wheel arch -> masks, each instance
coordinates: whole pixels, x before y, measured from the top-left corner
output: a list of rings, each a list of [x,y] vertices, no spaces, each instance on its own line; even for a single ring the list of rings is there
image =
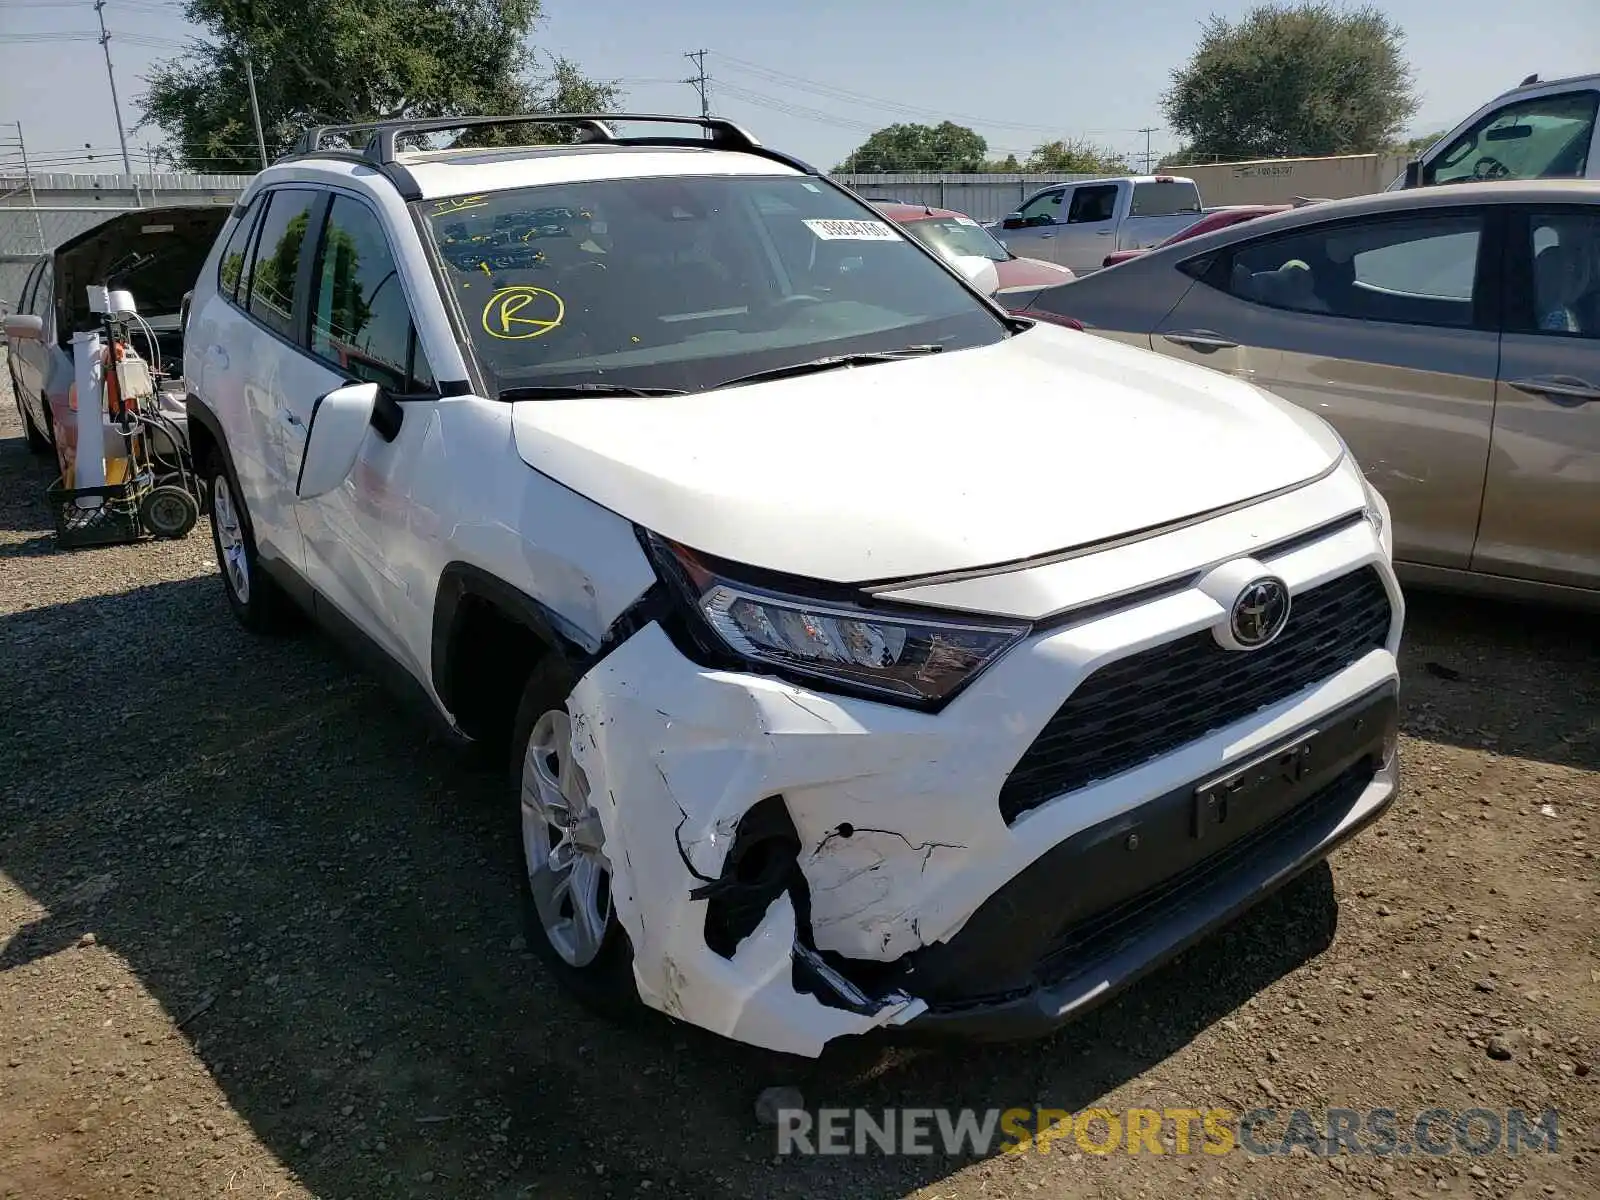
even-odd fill
[[[579,679],[657,612],[665,594],[657,587],[650,588],[612,624],[596,649],[586,648],[565,618],[544,602],[484,569],[457,559],[443,567],[434,603],[429,664],[435,696],[461,730],[475,740],[492,741],[509,736],[526,681],[546,655],[560,655]]]
[[[230,476],[235,480],[239,478],[220,420],[204,401],[191,392],[186,395],[187,434],[190,458],[197,472],[202,471],[212,452],[220,455]],[[210,512],[209,486],[206,490],[206,512]]]

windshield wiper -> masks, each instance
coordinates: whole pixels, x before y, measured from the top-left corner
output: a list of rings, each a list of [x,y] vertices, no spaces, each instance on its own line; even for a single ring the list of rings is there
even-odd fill
[[[570,398],[589,396],[612,396],[649,397],[676,396],[688,394],[686,389],[629,385],[609,383],[575,383],[560,385],[526,385],[500,389],[498,399],[513,401]]]
[[[838,368],[903,360],[941,352],[945,348],[938,344],[919,344],[888,351],[866,352],[826,356],[803,362],[763,370],[725,380],[715,386],[719,388],[802,375]]]

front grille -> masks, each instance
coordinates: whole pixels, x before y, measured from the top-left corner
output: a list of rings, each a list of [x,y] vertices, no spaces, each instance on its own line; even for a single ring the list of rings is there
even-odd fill
[[[1332,674],[1386,643],[1392,615],[1387,593],[1377,572],[1368,566],[1293,597],[1289,623],[1274,643],[1254,653],[1225,650],[1207,629],[1105,665],[1085,679],[1049,721],[1006,780],[999,797],[1000,811],[1007,822],[1055,797],[1141,765],[1282,700]]]

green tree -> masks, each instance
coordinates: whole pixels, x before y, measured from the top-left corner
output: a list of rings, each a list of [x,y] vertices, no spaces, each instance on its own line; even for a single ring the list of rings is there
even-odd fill
[[[883,173],[925,171],[969,173],[984,171],[988,144],[984,138],[969,128],[946,121],[937,126],[917,124],[896,124],[876,131],[834,170],[843,173]]]
[[[1442,130],[1394,142],[1389,148],[1395,153],[1416,157],[1427,151],[1437,142],[1446,136],[1449,130]]]
[[[1070,138],[1058,140],[1036,146],[1023,166],[1026,171],[1032,173],[1070,174],[1128,174],[1131,169],[1125,157],[1109,149],[1084,140]]]
[[[526,39],[539,14],[539,0],[318,0],[184,0],[183,15],[209,35],[179,56],[156,64],[138,101],[145,113],[140,127],[156,126],[168,137],[163,156],[178,168],[211,172],[252,171],[259,166],[246,77],[246,59],[252,61],[269,157],[284,152],[308,125],[349,123],[376,119],[545,110],[613,109],[619,92],[613,85],[586,80],[573,63],[551,58],[542,74],[528,75]]]
[[[1282,6],[1265,5],[1252,9],[1236,24],[1214,14],[1203,24],[1201,42],[1188,64],[1175,72],[1162,104],[1171,126],[1187,137],[1194,156],[1239,159],[1279,156],[1315,156],[1376,151],[1387,145],[1419,107],[1403,50],[1404,32],[1376,7],[1346,8],[1319,1]]]

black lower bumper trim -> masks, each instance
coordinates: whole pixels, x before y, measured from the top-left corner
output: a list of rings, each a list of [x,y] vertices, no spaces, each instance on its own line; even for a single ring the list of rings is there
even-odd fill
[[[1336,713],[1248,763],[1174,792],[1065,840],[990,899],[951,941],[916,952],[900,986],[927,1001],[930,1009],[910,1025],[915,1030],[1007,1039],[1044,1035],[1113,995],[1232,919],[1311,866],[1382,813],[1390,798],[1345,824],[1384,763],[1397,723],[1396,695],[1390,687]]]

